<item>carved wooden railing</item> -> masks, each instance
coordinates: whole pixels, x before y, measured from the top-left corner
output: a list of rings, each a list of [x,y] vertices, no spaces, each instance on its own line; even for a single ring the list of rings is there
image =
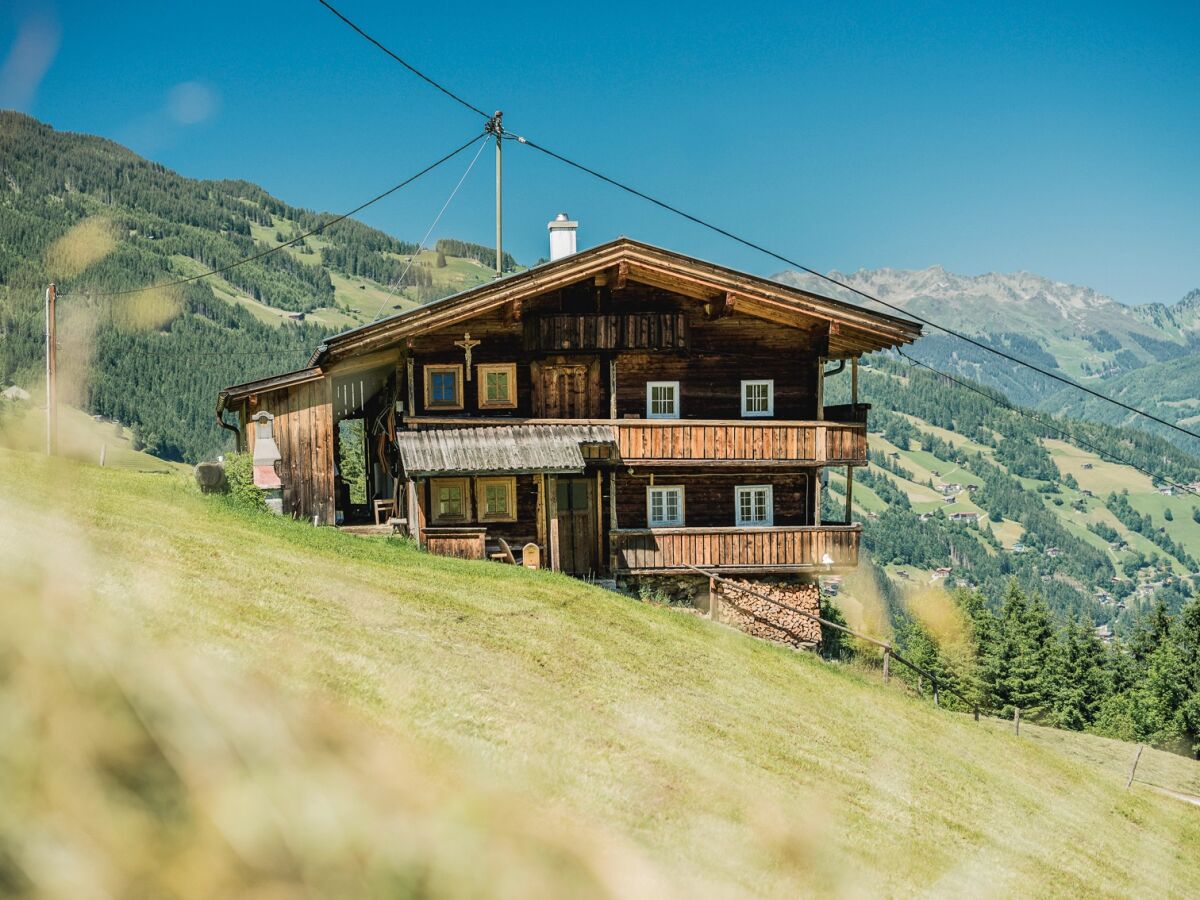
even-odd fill
[[[619,570],[631,572],[666,572],[686,570],[689,565],[722,570],[799,571],[851,568],[857,565],[862,526],[799,526],[749,529],[728,527],[694,528],[622,529],[610,531],[610,546]]]
[[[629,420],[618,420],[613,423],[620,457],[626,462],[673,461],[765,462],[770,463],[809,462],[819,464],[865,464],[867,447],[865,426],[854,424],[779,421]]]
[[[689,332],[685,314],[674,312],[662,313],[593,314],[559,314],[531,317],[525,323],[525,341],[527,349],[535,351],[641,350],[687,350],[689,345]]]

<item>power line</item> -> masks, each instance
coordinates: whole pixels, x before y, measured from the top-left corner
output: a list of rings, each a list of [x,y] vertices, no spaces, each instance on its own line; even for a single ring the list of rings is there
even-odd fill
[[[698,225],[771,257],[797,269],[961,340],[987,352],[1037,372],[1046,377],[1190,437],[1200,439],[1200,434],[1080,384],[948,327],[912,312],[810,267],[615,179],[527,138],[504,131],[497,117],[490,116],[420,71],[348,18],[325,0],[317,0],[355,31],[391,58],[460,104],[489,120],[488,131],[506,139],[513,139],[561,162]]]
[[[383,310],[390,296],[394,296],[396,290],[400,288],[404,280],[422,249],[429,239],[431,235],[478,160],[488,142],[490,136],[486,135],[476,154],[473,158],[455,186],[452,190],[417,247],[416,251],[411,255],[405,268],[397,279],[388,287],[387,292],[371,321],[376,321]]]
[[[408,70],[442,93],[473,112],[485,118],[491,120],[492,116],[452,91],[412,65],[367,32],[325,0],[317,1],[358,34]]]
[[[139,288],[88,295],[93,298],[99,298],[123,296],[185,284],[215,275],[222,274],[240,266],[263,258],[278,251],[294,245],[350,217],[393,194],[461,153],[478,139],[480,135],[474,135],[468,141],[418,172],[346,213],[337,216],[290,240],[239,260],[233,263],[195,275],[169,282],[152,284]]]
[[[1080,445],[1113,462],[1128,466],[1155,480],[1161,481],[1181,491],[1194,495],[1200,496],[1198,492],[1185,485],[1179,484],[1132,461],[1100,448],[1088,441],[1037,417],[1030,411],[1017,406],[998,392],[989,392],[967,381],[956,377],[918,360],[897,349],[897,353],[909,362],[912,367],[921,367],[965,389],[973,392],[1052,431],[1074,443]]]
[[[1028,368],[1054,380],[1193,438],[1200,439],[1200,434],[1080,384],[1064,376],[1056,374],[948,327],[935,322],[814,269],[641,191],[524,137],[506,134],[506,138],[513,139],[559,161],[696,224],[793,267],[890,309],[902,315],[934,328],[1014,363]]]

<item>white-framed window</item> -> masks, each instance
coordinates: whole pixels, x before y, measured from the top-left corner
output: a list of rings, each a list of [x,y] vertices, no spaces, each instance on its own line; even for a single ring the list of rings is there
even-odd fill
[[[646,412],[647,418],[668,418],[675,419],[679,418],[680,401],[680,384],[676,381],[669,382],[648,382],[646,389]]]
[[[768,527],[773,525],[773,490],[771,485],[748,485],[735,487],[735,501],[736,523],[737,527]]]
[[[684,525],[684,486],[649,486],[647,490],[647,519],[650,527],[678,527]]]
[[[773,415],[773,379],[760,379],[758,380],[741,380],[741,416],[746,417],[768,417]]]

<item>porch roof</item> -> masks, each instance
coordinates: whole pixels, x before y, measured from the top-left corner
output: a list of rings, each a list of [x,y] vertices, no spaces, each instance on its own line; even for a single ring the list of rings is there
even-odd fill
[[[581,443],[612,443],[615,439],[612,428],[598,425],[514,425],[476,428],[439,428],[398,433],[397,440],[402,466],[407,476],[554,473],[581,473],[584,469],[584,460],[580,447]]]

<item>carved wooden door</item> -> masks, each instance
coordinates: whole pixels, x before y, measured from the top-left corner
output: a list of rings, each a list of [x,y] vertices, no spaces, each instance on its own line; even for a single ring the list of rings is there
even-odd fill
[[[594,358],[568,358],[557,357],[534,364],[534,416],[540,418],[598,418],[600,406],[599,371],[599,361]]]

